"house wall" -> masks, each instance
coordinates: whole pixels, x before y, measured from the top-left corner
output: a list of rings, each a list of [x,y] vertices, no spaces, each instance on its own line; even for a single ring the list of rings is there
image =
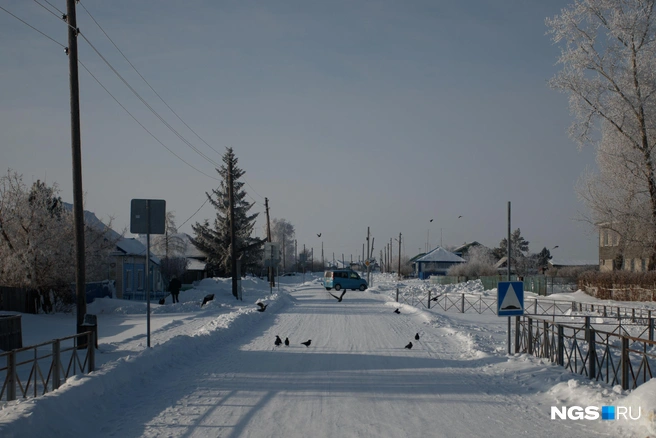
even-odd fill
[[[622,269],[637,272],[643,272],[647,270],[649,255],[645,248],[636,244],[632,244],[622,245],[620,237],[615,231],[604,228],[599,228],[599,270],[602,272]],[[623,254],[623,262],[622,266],[615,266],[618,254]]]

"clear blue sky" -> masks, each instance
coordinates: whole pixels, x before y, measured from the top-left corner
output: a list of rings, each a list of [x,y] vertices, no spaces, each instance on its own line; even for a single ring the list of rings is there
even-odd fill
[[[455,245],[474,240],[494,248],[507,233],[507,201],[513,202],[512,229],[520,227],[533,252],[559,245],[551,254],[558,258],[597,260],[597,242],[594,227],[576,220],[586,210],[573,189],[586,167],[595,168],[593,149],[579,151],[565,132],[572,121],[565,96],[549,89],[546,82],[556,73],[559,50],[546,35],[545,18],[557,14],[568,2],[531,0],[450,2],[412,1],[253,2],[173,1],[146,2],[82,0],[84,6],[167,103],[218,153],[208,147],[183,125],[139,78],[79,5],[77,21],[82,33],[145,99],[192,144],[217,163],[228,145],[234,148],[256,210],[264,212],[264,197],[269,197],[271,218],[285,218],[296,226],[298,245],[312,247],[317,258],[323,241],[325,258],[360,255],[369,225],[375,241],[375,256],[385,243],[403,233],[405,254],[412,256],[427,245]],[[131,198],[165,199],[180,224],[195,212],[218,182],[181,162],[134,122],[83,68],[80,72],[85,207],[105,220],[113,215],[117,231],[128,226]],[[72,201],[68,63],[62,47],[0,10],[0,129],[1,135],[0,164],[23,174],[27,184],[38,179],[59,183],[64,200]],[[175,136],[120,82],[84,39],[80,38],[80,59],[128,110],[171,150],[208,176],[218,177],[214,166]],[[65,24],[34,1],[8,0],[3,7],[62,44],[67,45]],[[209,203],[180,230],[191,233],[190,223],[215,216]],[[48,0],[58,10],[65,11],[65,0]],[[265,216],[261,213],[256,230],[261,236]]]

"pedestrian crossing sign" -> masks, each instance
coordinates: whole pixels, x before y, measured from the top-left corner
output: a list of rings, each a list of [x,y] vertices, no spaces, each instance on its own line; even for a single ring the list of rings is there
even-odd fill
[[[497,312],[498,316],[515,316],[524,314],[524,297],[523,282],[519,281],[512,282],[499,282],[497,289],[498,293],[497,298]]]

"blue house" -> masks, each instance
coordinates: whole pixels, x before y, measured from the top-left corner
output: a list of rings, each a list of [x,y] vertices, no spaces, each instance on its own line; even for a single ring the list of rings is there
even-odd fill
[[[116,287],[116,296],[120,299],[128,299],[145,300],[145,280],[146,246],[134,238],[123,238],[116,243],[116,251],[111,254],[115,261]],[[160,268],[160,260],[151,253],[149,267],[150,276],[149,274],[150,291],[152,292],[151,299],[158,298],[164,295],[164,290]]]
[[[427,279],[432,275],[446,275],[447,272],[453,265],[466,262],[466,260],[453,253],[448,251],[441,247],[438,247],[415,260],[414,263],[415,274],[417,278],[423,279]]]

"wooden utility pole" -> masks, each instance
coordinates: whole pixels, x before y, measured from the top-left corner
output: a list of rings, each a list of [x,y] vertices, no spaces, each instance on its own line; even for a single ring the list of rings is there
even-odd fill
[[[324,257],[323,240],[321,243],[321,253],[322,269],[321,268],[322,272],[325,268]]]
[[[391,274],[392,269],[393,257],[392,258],[393,250],[393,238],[390,238],[389,251],[389,269]]]
[[[283,269],[283,273],[287,272],[286,271],[285,254],[285,234],[283,231],[282,240],[283,240],[282,245],[282,253]]]
[[[68,46],[66,51],[69,59],[69,76],[70,98],[71,128],[72,161],[73,191],[73,211],[76,258],[76,288],[77,334],[87,330],[82,326],[86,312],[85,250],[84,233],[84,221],[82,175],[81,140],[79,93],[77,30],[75,0],[66,0],[67,9],[66,18],[68,26]]]
[[[234,200],[233,162],[232,160],[228,160],[228,179],[229,201],[230,231],[230,253],[231,263],[232,291],[233,296],[237,299],[239,298],[238,291],[237,266],[236,234]]]
[[[400,272],[401,264],[401,247],[402,235],[403,234],[399,233],[399,240],[398,238],[399,243],[398,260],[398,278],[400,281],[401,277],[401,270]]]
[[[367,244],[367,259],[365,259],[365,263],[370,257],[370,227],[368,227],[367,230],[367,240],[366,238]],[[369,285],[370,281],[370,273],[368,264],[366,264],[367,274],[367,282]]]
[[[268,198],[265,198],[266,219],[267,221],[267,242],[271,243],[271,237],[270,220],[268,202]],[[268,269],[268,273],[270,285],[272,287],[276,286],[275,285],[275,281],[273,273],[273,267],[269,265]]]

